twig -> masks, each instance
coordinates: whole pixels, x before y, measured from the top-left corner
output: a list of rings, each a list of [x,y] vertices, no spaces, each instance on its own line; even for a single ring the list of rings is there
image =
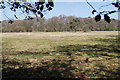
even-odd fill
[[[96,10],[87,0],[86,1],[89,6],[92,6],[90,7],[94,10]],[[96,12],[98,13],[97,10]]]
[[[110,4],[104,5],[99,7],[100,10],[102,7],[106,7],[111,5],[115,0],[113,0]]]

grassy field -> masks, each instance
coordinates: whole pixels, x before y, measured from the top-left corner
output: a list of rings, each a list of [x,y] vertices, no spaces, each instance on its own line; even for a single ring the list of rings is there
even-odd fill
[[[120,65],[119,61],[120,57],[120,49],[118,46],[117,40],[118,32],[116,31],[98,31],[94,32],[84,32],[86,33],[80,32],[53,32],[25,33],[2,33],[2,44],[3,70],[3,78],[53,78],[120,78],[120,68],[119,70]]]

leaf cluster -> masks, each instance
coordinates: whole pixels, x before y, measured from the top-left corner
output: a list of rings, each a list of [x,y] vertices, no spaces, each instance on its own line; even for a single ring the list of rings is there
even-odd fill
[[[110,4],[117,8],[117,10],[109,11],[105,11],[99,12],[88,2],[87,2],[93,9],[92,14],[94,15],[96,12],[97,14],[95,17],[95,21],[97,22],[101,20],[101,16],[104,15],[104,20],[108,23],[112,22],[111,21],[109,15],[119,11],[120,9],[119,2],[113,3]],[[103,6],[102,6],[99,8],[103,7],[108,6],[110,5],[105,5]]]
[[[37,1],[39,2],[18,2],[9,0],[8,2],[1,1],[0,4],[0,9],[6,10],[5,9],[9,6],[11,11],[15,12],[19,9],[22,13],[20,14],[24,14],[25,21],[26,20],[31,20],[34,18],[28,14],[33,13],[36,17],[40,16],[42,18],[43,17],[45,12],[47,11],[51,11],[54,7],[54,5],[53,0],[47,0],[49,1],[41,0]],[[12,19],[8,18],[8,17],[5,13],[5,11],[3,11],[5,16],[9,19],[9,22],[7,22],[12,24],[13,23]],[[16,19],[20,19],[17,17],[19,16],[14,14],[14,16]]]

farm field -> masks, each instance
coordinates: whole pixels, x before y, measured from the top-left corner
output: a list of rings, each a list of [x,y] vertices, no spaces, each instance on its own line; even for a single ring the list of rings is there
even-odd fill
[[[120,49],[118,45],[117,39],[118,33],[117,31],[94,31],[92,32],[41,32],[21,33],[2,33],[2,74],[3,78],[120,78],[120,65],[119,61],[120,57]]]

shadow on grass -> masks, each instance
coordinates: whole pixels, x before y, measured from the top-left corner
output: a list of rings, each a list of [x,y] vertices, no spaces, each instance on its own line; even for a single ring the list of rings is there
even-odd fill
[[[80,44],[74,45],[60,46],[56,47],[56,51],[57,51],[64,54],[71,53],[75,54],[77,52],[81,52],[78,54],[86,54],[91,57],[101,57],[105,56],[107,57],[111,57],[111,59],[119,58],[115,60],[118,60],[120,57],[120,47],[118,46],[117,39],[98,39],[95,41],[98,41],[108,43],[112,43],[109,45],[105,44],[103,45],[99,44],[95,45],[78,45]],[[116,78],[114,77],[120,78],[120,69],[116,67],[115,71],[107,69],[108,68],[104,66],[106,65],[98,64],[99,65],[99,69],[96,69],[94,74],[95,74],[101,77]],[[102,71],[105,73],[102,74],[98,74]],[[108,60],[106,59],[105,59],[106,61]],[[119,66],[119,63],[118,64]]]
[[[109,37],[107,39],[103,39],[103,38],[96,38],[96,39],[94,39],[95,41],[99,41],[99,42],[105,42],[105,43],[109,43],[109,44],[118,45],[120,39],[118,38],[119,36],[117,35],[116,37],[115,35],[109,35],[105,37]],[[110,37],[110,38],[109,38]]]
[[[89,77],[94,77],[98,75],[98,76],[102,78],[102,77],[111,78],[120,78],[119,76],[120,74],[119,70],[116,72],[115,72],[111,70],[107,70],[106,67],[101,64],[97,65],[98,67],[99,65],[99,69],[95,69],[92,71],[91,71],[91,67],[90,69],[82,70],[83,69],[78,69],[75,67],[71,66],[71,63],[66,59],[67,60],[57,58],[53,58],[55,59],[43,60],[40,65],[36,66],[35,65],[31,67],[29,67],[32,63],[28,65],[28,64],[25,63],[27,62],[22,63],[22,64],[15,60],[10,60],[12,61],[8,60],[10,61],[3,60],[4,64],[8,65],[8,67],[4,68],[3,67],[2,76],[4,78],[86,78],[86,76]],[[98,74],[102,71],[103,71],[107,74]],[[78,74],[72,73],[76,71],[79,72]],[[93,72],[93,74],[89,74],[89,72],[92,72]],[[78,66],[82,66],[84,65],[79,65],[78,63]],[[92,63],[87,63],[88,65]],[[17,68],[15,67],[18,66]]]
[[[39,54],[43,54],[48,55],[50,54],[50,51],[43,52],[39,52],[27,51],[28,50],[24,51],[16,51],[10,50],[12,51],[7,50],[7,51],[2,52],[5,54],[14,55],[34,55],[35,53],[35,55]]]
[[[89,56],[95,57],[102,56],[116,57],[120,58],[119,56],[109,55],[108,53],[120,54],[118,53],[120,52],[119,49],[118,50],[117,46],[113,45],[105,46],[107,45],[68,45],[66,46],[60,46],[56,48],[56,51],[63,53],[72,53],[81,52],[85,53]]]
[[[78,69],[77,68],[72,66],[72,64],[69,59],[66,58],[65,60],[60,58],[53,58],[55,59],[50,59],[41,61],[41,64],[37,65],[38,66],[34,65],[31,67],[29,67],[33,64],[31,62],[29,65],[25,62],[23,62],[21,63],[16,60],[3,59],[3,64],[7,66],[6,69],[4,66],[2,73],[3,71],[3,78],[76,78],[74,77],[81,78],[85,78],[86,75],[87,77],[92,76],[87,72],[92,72],[91,69],[86,70]],[[119,50],[117,46],[118,45],[113,44],[109,45],[82,45],[76,44],[78,45],[74,45],[60,46],[56,47],[54,52],[56,52],[66,54],[69,56],[71,56],[67,54],[73,54],[77,52],[81,52],[87,54],[88,56],[97,57],[106,56],[114,58],[120,58],[120,56],[113,55],[109,55],[109,53],[119,54]],[[106,78],[115,77],[120,77],[117,75],[120,75],[119,70],[119,69],[115,71],[115,72],[111,70],[107,70],[105,66],[101,64],[99,64],[99,69],[95,69],[93,72],[95,73],[91,75],[93,76],[91,77],[95,77],[97,74],[100,75],[100,77],[108,77]],[[31,55],[43,53],[44,54],[43,52],[31,52],[27,51],[23,52],[18,52],[18,54],[33,54]],[[101,72],[99,71],[103,71],[107,74],[98,74]],[[103,41],[105,42],[108,40],[103,39],[103,40],[100,39],[99,41]],[[78,76],[74,73],[77,69],[78,73]],[[84,65],[76,64],[79,66],[83,66]],[[86,62],[88,65],[92,63],[87,62],[89,63]],[[114,42],[116,42],[116,40],[111,40]],[[17,65],[17,69],[16,67]]]
[[[97,57],[100,56],[104,56],[115,57],[115,56],[107,54],[108,53],[120,54],[120,45],[119,47],[120,42],[119,44],[118,41],[117,36],[108,36],[111,37],[115,38],[113,39],[103,39],[97,38],[99,39],[95,39],[92,41],[97,41],[103,43],[101,42],[107,43],[103,45],[103,44],[89,45],[80,45],[78,44],[74,45],[60,46],[56,47],[56,51],[58,52],[65,53],[71,53],[82,52],[88,54],[89,56],[93,56]],[[116,56],[119,58],[120,58],[120,56]],[[108,44],[110,45],[107,45]]]
[[[54,59],[47,60],[43,60],[40,65],[37,66],[33,65],[32,67],[28,67],[31,66],[25,63],[27,62],[22,62],[22,64],[18,62],[15,60],[3,59],[3,64],[7,66],[6,68],[3,68],[2,73],[3,78],[73,78],[75,77],[73,73],[70,71],[75,69],[75,67],[72,67],[70,63],[68,62],[70,61],[66,61],[65,63],[65,61],[58,58],[54,58]],[[17,69],[16,67],[17,65]]]
[[[100,68],[95,70],[100,72],[95,73],[97,74],[101,72],[101,71],[105,73],[102,73],[101,76],[102,77],[115,78],[120,78],[119,74],[120,76],[120,69],[119,68],[114,70],[114,72],[111,68],[111,70],[107,69],[108,68],[104,66],[101,64],[96,65]]]

